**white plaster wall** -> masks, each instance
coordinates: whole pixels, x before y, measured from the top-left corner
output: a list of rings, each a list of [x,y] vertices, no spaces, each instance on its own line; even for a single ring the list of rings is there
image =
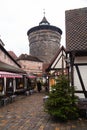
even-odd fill
[[[82,77],[85,88],[87,91],[87,66],[78,66],[81,74],[81,78]],[[74,66],[74,86],[77,86],[75,87],[76,89],[77,90],[82,90],[82,88],[77,74],[76,68]],[[87,63],[87,57],[86,56],[84,57],[78,57],[75,59],[75,63]],[[75,94],[77,95],[81,98],[84,98],[84,94]]]
[[[64,57],[61,57],[62,53],[61,51],[57,58],[56,58],[55,62],[53,63],[51,68],[62,68],[62,58],[63,58],[63,64],[65,69],[66,68],[66,63]],[[65,56],[65,52],[63,52],[63,55]],[[56,64],[56,67],[55,64]],[[61,57],[61,58],[60,58]],[[59,58],[60,58],[60,59]],[[56,64],[57,63],[57,64]],[[55,67],[54,67],[55,66]]]

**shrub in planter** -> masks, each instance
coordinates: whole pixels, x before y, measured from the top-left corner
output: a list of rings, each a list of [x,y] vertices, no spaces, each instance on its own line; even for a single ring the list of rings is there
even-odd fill
[[[45,108],[46,112],[48,112],[54,119],[63,120],[61,121],[66,121],[72,119],[77,119],[79,117],[78,110],[77,106],[76,105],[77,97],[74,96],[74,87],[70,87],[69,82],[66,76],[62,75],[61,76],[60,75],[56,81],[56,83],[53,87],[52,85],[52,91],[48,94],[49,98],[46,100],[45,104]]]

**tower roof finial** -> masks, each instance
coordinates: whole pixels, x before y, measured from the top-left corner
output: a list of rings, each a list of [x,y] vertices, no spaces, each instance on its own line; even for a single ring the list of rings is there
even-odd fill
[[[43,12],[45,18],[45,9],[43,9]]]
[[[39,24],[40,25],[50,25],[50,24],[47,20],[45,16],[45,9],[43,9],[43,12],[44,16],[42,20]]]

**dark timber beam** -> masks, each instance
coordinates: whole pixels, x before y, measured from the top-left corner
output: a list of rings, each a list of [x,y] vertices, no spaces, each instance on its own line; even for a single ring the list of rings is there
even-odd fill
[[[87,95],[84,84],[81,76],[80,71],[77,65],[75,65],[77,72],[80,82],[81,85],[85,96],[86,99],[87,97]]]

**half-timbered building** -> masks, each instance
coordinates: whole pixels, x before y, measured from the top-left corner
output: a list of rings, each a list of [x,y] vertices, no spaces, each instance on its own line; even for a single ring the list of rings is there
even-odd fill
[[[81,8],[79,9],[68,10],[65,12],[66,32],[66,44],[67,60],[68,62],[67,63],[69,67],[70,77],[71,81],[71,85],[75,87],[75,94],[81,98],[87,98],[87,8]]]
[[[51,86],[55,84],[55,79],[56,79],[58,75],[64,74],[68,74],[68,71],[66,67],[66,52],[64,46],[60,47],[60,48],[57,53],[54,57],[50,64],[46,70],[48,74],[49,82],[49,86],[51,89]]]

